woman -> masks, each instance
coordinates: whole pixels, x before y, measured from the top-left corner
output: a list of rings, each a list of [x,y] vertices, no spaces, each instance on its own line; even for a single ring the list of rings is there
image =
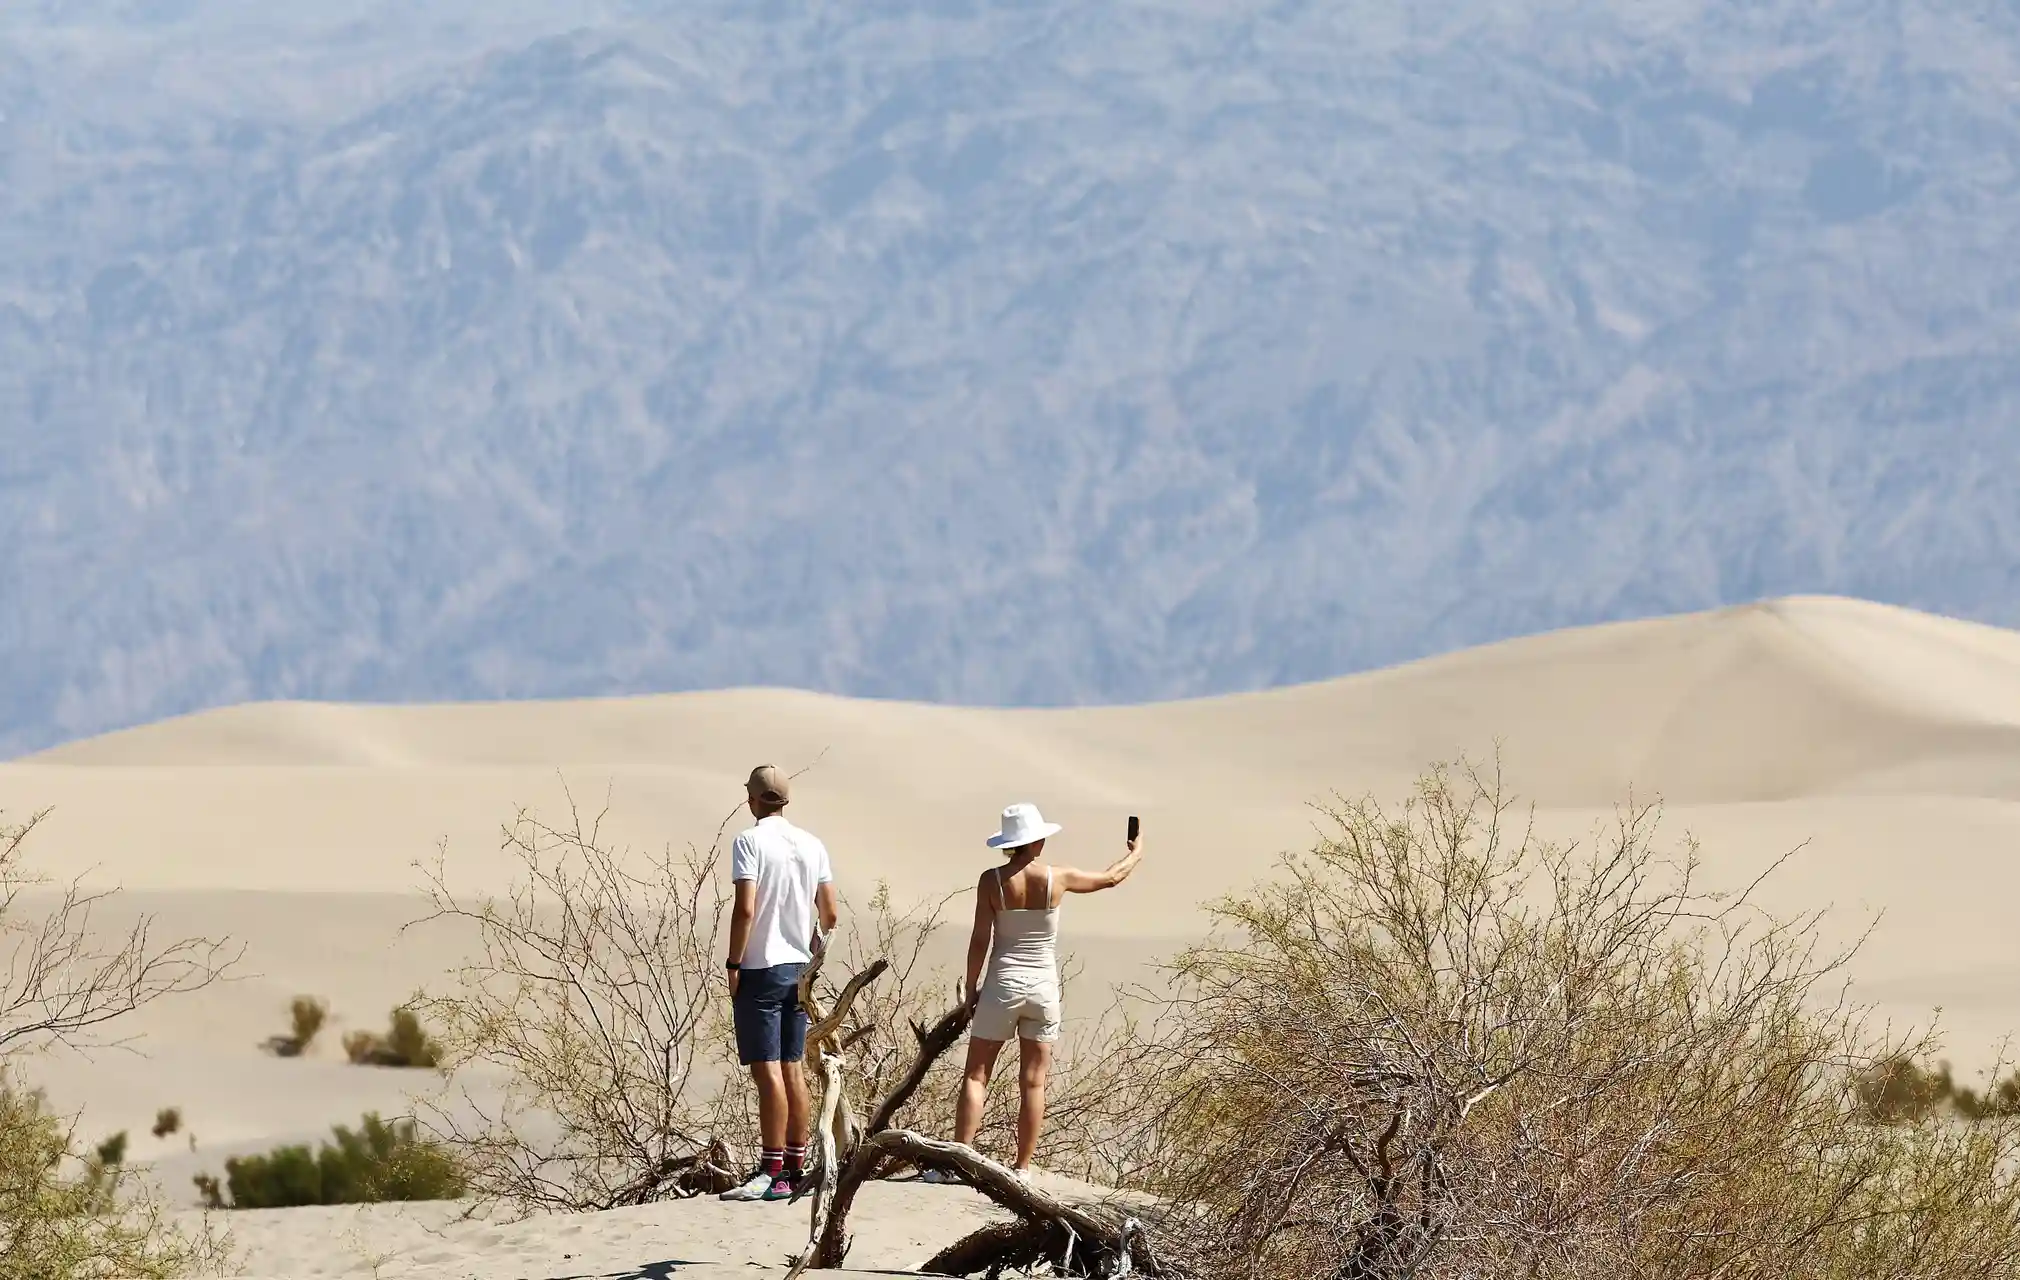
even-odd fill
[[[1034,805],[1018,803],[1003,810],[1000,831],[986,842],[1007,855],[1006,862],[980,876],[966,972],[966,991],[974,1013],[964,1079],[957,1109],[956,1140],[971,1147],[978,1132],[988,1085],[1003,1044],[1014,1034],[1020,1041],[1020,1101],[1015,1172],[1028,1176],[1042,1125],[1051,1046],[1058,1039],[1062,1017],[1057,950],[1059,907],[1066,894],[1098,892],[1119,885],[1131,875],[1140,858],[1140,838],[1128,842],[1125,856],[1101,873],[1049,866],[1040,861],[1047,839],[1062,829],[1045,821]],[[927,1174],[928,1182],[957,1182],[952,1175]]]

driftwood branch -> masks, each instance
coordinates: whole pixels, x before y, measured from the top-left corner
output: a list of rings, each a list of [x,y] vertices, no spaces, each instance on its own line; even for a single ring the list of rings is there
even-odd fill
[[[851,977],[838,996],[834,1010],[824,1017],[816,1017],[813,1006],[806,1002],[811,999],[810,982],[808,975],[802,976],[802,1000],[812,1024],[807,1034],[807,1042],[811,1045],[822,1044],[834,1037],[844,1024],[855,1000],[864,988],[889,969],[889,962],[885,959],[877,959],[872,965]]]
[[[813,977],[818,971],[819,957],[802,978],[801,1000],[809,1015],[808,1052],[824,1082],[816,1171],[808,1191],[812,1196],[810,1247],[795,1260],[786,1280],[795,1280],[809,1270],[840,1268],[848,1254],[847,1218],[860,1187],[882,1170],[899,1163],[954,1173],[991,1200],[1017,1214],[1017,1221],[983,1229],[937,1255],[926,1267],[930,1273],[959,1275],[1048,1262],[1059,1274],[1109,1277],[1135,1273],[1153,1277],[1167,1276],[1138,1224],[1065,1202],[1032,1187],[1006,1167],[961,1144],[934,1139],[892,1126],[925,1082],[932,1069],[969,1029],[974,1010],[966,1000],[958,1004],[930,1026],[912,1025],[919,1047],[909,1070],[879,1104],[859,1132],[844,1097],[842,1051],[859,1033],[844,1032],[849,1008],[859,993],[888,967],[882,960],[851,978],[837,997],[835,1009],[823,1017],[814,1003]]]
[[[923,1083],[932,1066],[966,1033],[973,1017],[973,1006],[964,1001],[946,1014],[929,1029],[914,1024],[913,1030],[921,1046],[911,1069],[874,1112],[865,1129],[866,1136],[872,1137],[890,1127],[898,1114],[911,1100]]]
[[[871,1148],[872,1141],[891,1126],[893,1120],[919,1090],[931,1068],[958,1040],[972,1022],[972,1008],[963,1001],[929,1028],[913,1025],[920,1047],[909,1072],[879,1104],[845,1159],[839,1163],[831,1201],[823,1218],[818,1216],[812,1245],[795,1263],[788,1280],[810,1269],[840,1267],[847,1253],[846,1218],[860,1187],[884,1164],[884,1154]]]
[[[1009,1222],[994,1224],[976,1231],[938,1253],[922,1265],[921,1272],[928,1275],[964,1276],[1001,1270],[1025,1270],[1059,1259],[1071,1246],[1072,1238],[1065,1227],[1053,1222],[1019,1218]]]
[[[962,1144],[929,1138],[907,1130],[888,1130],[866,1139],[857,1152],[857,1159],[897,1156],[916,1166],[953,1173],[995,1203],[1018,1215],[1015,1223],[988,1226],[941,1252],[923,1268],[927,1273],[965,1275],[1047,1260],[1058,1274],[1110,1277],[1133,1273],[1156,1278],[1170,1275],[1149,1248],[1137,1223],[1059,1199],[1022,1181],[1007,1167]]]
[[[816,1149],[815,1168],[799,1194],[812,1193],[809,1233],[810,1244],[819,1237],[829,1192],[841,1166],[841,1153],[853,1145],[858,1125],[845,1093],[843,1052],[864,1034],[862,1027],[847,1033],[843,1031],[856,1000],[867,987],[889,969],[889,961],[881,958],[849,979],[838,995],[832,1012],[821,1015],[813,986],[828,954],[822,946],[799,979],[799,1002],[812,1023],[807,1034],[807,1051],[823,1081],[821,1112],[815,1137]]]
[[[818,1051],[819,1068],[823,1079],[823,1093],[820,1119],[816,1134],[817,1152],[815,1172],[811,1180],[812,1192],[809,1225],[809,1245],[817,1239],[822,1225],[828,1190],[840,1161],[840,1154],[848,1137],[844,1112],[843,1058],[840,1052]]]

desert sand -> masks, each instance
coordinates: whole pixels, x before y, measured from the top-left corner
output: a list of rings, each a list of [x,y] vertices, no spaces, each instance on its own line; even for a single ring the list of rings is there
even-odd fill
[[[886,881],[900,901],[942,896],[972,884],[1002,805],[1028,798],[1067,828],[1053,845],[1058,861],[1100,866],[1120,853],[1125,814],[1142,814],[1150,856],[1125,890],[1070,904],[1065,927],[1093,988],[1130,978],[1204,928],[1199,902],[1265,874],[1279,852],[1310,843],[1319,803],[1334,793],[1397,796],[1429,761],[1500,754],[1508,783],[1552,836],[1584,835],[1630,795],[1664,802],[1668,837],[1698,839],[1711,880],[1735,888],[1799,845],[1762,896],[1785,911],[1832,907],[1828,930],[1847,940],[1879,921],[1854,967],[1858,994],[1899,1024],[1928,1025],[1936,1007],[1958,1066],[1979,1070],[2020,1023],[2020,933],[2010,922],[2020,883],[2020,634],[1844,599],[1800,598],[1695,615],[1553,633],[1309,686],[1152,706],[1061,710],[976,709],[865,701],[768,688],[608,700],[412,707],[269,704],[231,708],[101,737],[0,766],[0,810],[55,810],[30,848],[38,867],[128,889],[123,910],[150,909],[172,930],[232,934],[248,944],[243,980],[144,1015],[138,1055],[107,1055],[39,1067],[58,1103],[82,1110],[87,1133],[129,1128],[171,1192],[229,1153],[312,1137],[368,1108],[401,1111],[412,1081],[331,1061],[278,1062],[256,1051],[296,992],[324,994],[347,1025],[382,1025],[387,1009],[452,965],[469,939],[443,929],[400,931],[419,914],[414,864],[445,844],[452,881],[472,891],[504,886],[498,827],[523,805],[554,821],[574,802],[629,847],[710,843],[757,762],[801,769],[793,815],[828,840],[844,892],[859,897]],[[305,1211],[243,1216],[256,1275],[373,1274],[356,1251],[272,1242],[356,1231],[399,1244],[379,1275],[605,1275],[676,1257],[731,1263],[775,1261],[794,1240],[719,1218],[716,1206],[669,1205],[611,1219],[427,1233],[431,1210]],[[939,1213],[910,1238],[926,1188],[891,1186],[863,1222],[864,1265],[910,1265],[962,1224]],[[182,1106],[200,1148],[144,1136],[156,1107]],[[565,1258],[578,1235],[604,1252]]]

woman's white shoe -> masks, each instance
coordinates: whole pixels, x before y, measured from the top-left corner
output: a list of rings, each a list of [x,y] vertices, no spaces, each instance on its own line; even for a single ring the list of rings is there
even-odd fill
[[[962,1181],[958,1175],[948,1172],[933,1168],[928,1168],[921,1172],[920,1181],[932,1185],[958,1185]]]

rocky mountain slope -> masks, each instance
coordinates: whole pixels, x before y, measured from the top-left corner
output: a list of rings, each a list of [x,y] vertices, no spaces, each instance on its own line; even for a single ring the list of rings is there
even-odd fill
[[[261,696],[398,699],[611,693],[757,683],[977,702],[1084,702],[1182,695],[1316,677],[1527,631],[1805,590],[1853,594],[2012,625],[2020,604],[2020,11],[1931,0],[1379,5],[1279,3],[498,4],[256,6],[236,0],[42,0],[0,16],[0,755],[200,706]]]

